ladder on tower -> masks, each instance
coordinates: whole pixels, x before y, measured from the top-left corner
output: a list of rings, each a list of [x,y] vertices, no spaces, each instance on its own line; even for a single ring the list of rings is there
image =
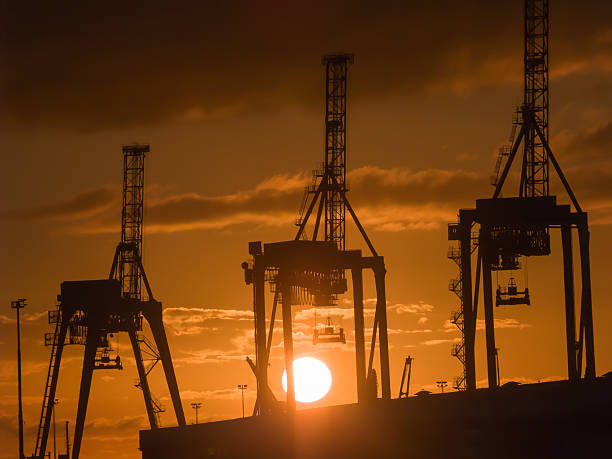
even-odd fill
[[[45,333],[45,346],[51,345],[51,350],[50,361],[46,380],[45,389],[41,413],[38,429],[34,457],[40,456],[43,438],[48,436],[44,432],[49,428],[46,424],[46,415],[52,402],[51,390],[53,373],[56,365],[56,360],[59,343],[59,339],[61,323],[61,313],[59,307],[54,311],[49,311],[49,323],[55,322],[55,329],[53,333]]]

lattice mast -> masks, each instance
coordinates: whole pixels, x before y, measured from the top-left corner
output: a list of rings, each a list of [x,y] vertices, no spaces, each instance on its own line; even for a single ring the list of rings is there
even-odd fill
[[[322,168],[314,172],[314,184],[307,188],[296,224],[299,228],[295,240],[308,238],[305,229],[316,205],[316,216],[311,240],[318,240],[320,233],[323,240],[334,242],[340,251],[344,251],[346,246],[346,214],[348,210],[372,253],[376,253],[370,241],[347,200],[346,193],[348,189],[346,182],[347,132],[347,89],[349,64],[354,63],[354,54],[339,54],[325,55],[321,60],[325,68],[325,156]],[[333,269],[324,281],[325,287],[314,295],[315,305],[334,305],[338,294],[346,293],[346,279],[344,270]]]
[[[353,55],[340,54],[324,56],[322,62],[326,69],[326,100],[325,121],[326,137],[324,173],[322,179],[326,181],[324,197],[325,203],[325,240],[336,242],[339,250],[345,250],[345,223],[346,209],[342,193],[347,191],[346,181],[347,125],[347,88],[348,66],[354,60]]]
[[[131,299],[142,300],[143,294],[147,292],[142,290],[143,277],[142,262],[144,205],[144,166],[146,155],[150,150],[149,145],[123,145],[124,169],[122,204],[122,216],[121,239],[118,251],[117,275],[122,287],[122,297]],[[149,419],[152,429],[159,426],[159,414],[165,410],[152,394],[148,383],[147,376],[153,368],[161,359],[159,352],[154,343],[150,342],[142,332],[142,312],[136,312],[131,318],[134,327],[129,333],[134,353],[139,376],[134,386],[142,390]],[[148,369],[144,364],[148,360]]]
[[[544,138],[548,144],[548,112],[549,108],[548,77],[549,7],[549,0],[525,0],[524,47],[524,102],[523,113],[526,109],[533,114],[532,121],[522,119],[527,122],[525,129],[523,168],[521,176],[520,196],[524,197],[549,196],[549,160],[543,141],[539,137],[533,124],[537,124]]]
[[[129,250],[121,250],[118,266],[118,273],[122,288],[122,293],[125,298],[141,299],[141,290],[142,280],[138,262],[142,257],[143,225],[144,199],[144,166],[145,156],[149,151],[149,145],[123,145],[124,167],[121,242],[125,247],[129,247]]]

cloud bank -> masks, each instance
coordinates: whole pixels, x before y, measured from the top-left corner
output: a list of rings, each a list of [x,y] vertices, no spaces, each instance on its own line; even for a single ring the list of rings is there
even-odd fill
[[[476,87],[495,87],[520,82],[522,61],[521,49],[523,12],[520,3],[505,1],[490,2],[484,9],[480,0],[461,1],[441,0],[435,2],[385,1],[376,4],[342,1],[281,2],[277,0],[258,1],[188,2],[179,5],[156,2],[105,3],[103,15],[93,2],[69,2],[62,7],[50,2],[10,2],[3,8],[0,59],[3,63],[0,119],[32,126],[60,126],[82,130],[96,130],[171,121],[213,119],[244,113],[260,113],[284,106],[319,107],[320,95],[320,55],[350,47],[357,57],[351,92],[361,99],[379,98],[402,91],[408,94],[437,93],[462,93]],[[554,78],[587,72],[611,72],[612,66],[609,18],[612,14],[612,5],[607,1],[555,2],[553,6]]]

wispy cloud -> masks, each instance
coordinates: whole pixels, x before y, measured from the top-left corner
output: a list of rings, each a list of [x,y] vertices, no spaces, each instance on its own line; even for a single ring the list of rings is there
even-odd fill
[[[21,321],[26,322],[35,322],[39,320],[48,316],[48,311],[42,311],[37,313],[21,313]],[[16,317],[10,317],[4,314],[0,314],[0,324],[16,324]]]
[[[450,343],[455,343],[460,342],[460,338],[456,338],[452,339],[434,339],[423,341],[419,343],[420,345],[429,346],[433,346],[441,344]]]
[[[315,315],[320,319],[324,319],[327,317],[331,317],[332,319],[347,320],[352,320],[354,317],[354,308],[336,307],[312,307],[310,308],[302,309],[295,314],[294,319],[297,322],[301,321],[311,323],[313,323]],[[373,317],[375,312],[375,308],[364,308],[364,317]]]
[[[475,198],[489,192],[486,175],[462,170],[427,169],[418,171],[402,168],[383,168],[372,166],[365,166],[349,172],[348,179],[351,188],[350,199],[364,225],[370,230],[392,232],[411,230],[429,230],[456,219],[457,208],[472,206]],[[213,230],[242,225],[273,227],[292,224],[306,185],[311,181],[305,173],[275,175],[257,184],[253,188],[219,196],[207,196],[196,193],[188,193],[155,197],[147,201],[147,232],[171,232],[201,229]],[[559,141],[568,166],[565,170],[577,194],[594,212],[594,221],[607,225],[608,216],[612,216],[612,202],[610,198],[612,175],[612,161],[603,161],[612,143],[612,123],[606,123],[593,129],[565,134]],[[110,189],[102,188],[97,190],[82,193],[63,202],[24,209],[0,211],[0,218],[32,219],[41,221],[62,220],[67,232],[96,233],[116,232],[118,224],[117,214],[120,204]],[[600,159],[596,168],[589,164],[572,161],[572,151],[583,144],[589,157]]]
[[[40,373],[42,373],[48,369],[49,363],[48,359],[39,361],[33,360],[26,360],[22,361],[22,376],[28,376]],[[0,382],[11,381],[16,380],[17,370],[17,362],[15,361],[3,360],[5,361],[0,361]],[[62,365],[68,365],[74,362],[81,362],[83,357],[72,356],[68,357],[64,356],[62,359]]]
[[[185,401],[196,400],[237,400],[241,399],[241,392],[235,388],[230,389],[219,389],[199,391],[191,390],[184,390],[180,392],[181,399]],[[253,396],[252,391],[245,391],[245,398],[252,398]],[[168,396],[161,397],[161,401],[168,401],[170,400]]]
[[[434,331],[430,329],[404,329],[392,328],[388,328],[386,332],[390,335],[406,335],[426,333],[431,333]],[[371,328],[366,328],[365,331],[366,335],[371,336],[373,329]]]
[[[494,329],[520,329],[531,328],[533,325],[526,323],[522,323],[518,320],[513,318],[507,318],[503,319],[499,318],[494,318]],[[443,325],[444,330],[447,332],[458,332],[458,328],[449,320],[446,320]],[[482,319],[478,319],[476,325],[476,330],[485,330],[485,321]]]
[[[176,335],[191,335],[198,334],[204,331],[218,331],[221,322],[232,321],[247,321],[252,322],[253,318],[253,312],[248,310],[234,309],[210,308],[204,308],[173,307],[164,309],[164,322],[171,330]]]
[[[417,302],[419,303],[405,304],[396,304],[391,306],[392,310],[393,310],[398,314],[407,314],[424,315],[429,313],[434,310],[434,306],[423,302]],[[425,323],[427,320],[426,316],[419,319],[419,323]]]
[[[187,355],[185,356],[172,358],[177,367],[188,365],[213,364],[234,361],[245,361],[246,357],[248,353],[237,352],[233,350],[207,349],[191,351],[182,351],[181,355]]]
[[[128,431],[131,433],[128,437],[133,437],[137,435],[137,432],[147,425],[146,417],[142,415],[136,416],[126,416],[115,418],[99,417],[87,422],[85,428],[95,436],[104,433],[114,433],[121,437],[123,438],[123,435],[118,435],[120,433]]]
[[[364,224],[377,231],[401,231],[409,229],[432,229],[453,218],[459,203],[468,203],[487,180],[475,173],[458,170],[431,169],[419,171],[397,168],[389,169],[367,166],[350,172],[348,180],[351,186],[351,200]],[[219,196],[205,196],[194,192],[149,199],[147,203],[147,232],[169,232],[199,229],[218,229],[245,224],[271,227],[293,223],[306,185],[310,183],[308,174],[298,173],[293,175],[275,175],[261,182],[250,189]],[[86,233],[102,233],[117,231],[117,214],[120,204],[112,190],[105,188],[89,192],[85,192],[63,202],[24,209],[8,210],[0,213],[0,217],[42,220],[57,219],[65,221],[66,231]]]

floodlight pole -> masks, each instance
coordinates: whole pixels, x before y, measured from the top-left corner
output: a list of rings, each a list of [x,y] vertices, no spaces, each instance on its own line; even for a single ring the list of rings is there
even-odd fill
[[[202,404],[201,402],[193,402],[192,404],[191,402],[191,407],[195,409],[195,413],[196,419],[195,424],[198,424],[198,410],[201,408]]]
[[[53,416],[53,443],[54,459],[57,459],[56,437],[56,430],[55,411],[55,407],[59,402],[58,398],[53,401],[53,406],[52,410]]]
[[[444,389],[447,385],[447,381],[437,381],[436,383],[439,388],[440,388],[442,393],[444,393]]]
[[[69,432],[69,421],[65,421],[65,425],[66,445],[66,454],[69,458],[70,456],[70,451]]]
[[[23,427],[22,397],[21,365],[21,355],[20,332],[20,310],[26,306],[26,299],[21,298],[11,302],[11,308],[16,309],[17,317],[17,349],[18,371],[18,407],[19,441],[19,459],[25,459],[24,450]]]
[[[245,416],[244,403],[244,391],[247,389],[248,385],[244,384],[240,384],[236,387],[240,390],[241,390],[242,408],[242,418],[246,417]]]

